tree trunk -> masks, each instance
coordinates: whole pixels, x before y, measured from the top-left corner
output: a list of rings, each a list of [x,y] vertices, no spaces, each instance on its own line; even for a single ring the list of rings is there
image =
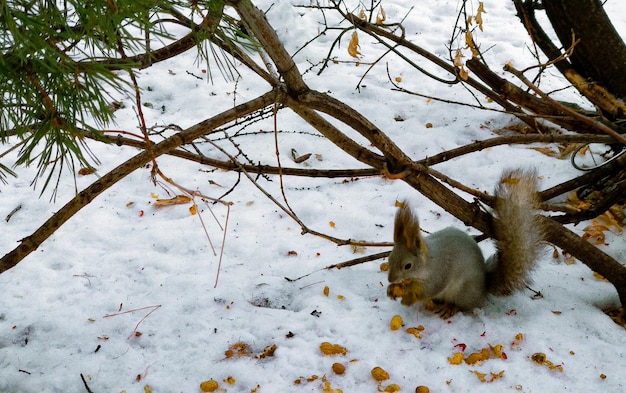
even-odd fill
[[[603,8],[600,0],[544,0],[543,5],[550,21],[564,49],[569,48],[572,44],[572,38],[580,41],[575,47],[570,59],[573,66],[579,73],[589,81],[596,82],[618,98],[626,99],[626,47],[622,39],[614,28]]]

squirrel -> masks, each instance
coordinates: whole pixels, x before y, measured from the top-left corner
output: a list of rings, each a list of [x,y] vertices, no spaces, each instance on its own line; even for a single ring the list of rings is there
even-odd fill
[[[418,220],[407,203],[403,203],[395,217],[394,228],[394,246],[388,259],[389,265],[387,294],[391,299],[402,298],[401,304],[409,306],[419,301],[425,301],[425,308],[438,314],[445,320],[459,311],[470,311],[481,307],[489,294],[508,295],[517,290],[522,289],[530,283],[530,274],[544,245],[544,231],[537,219],[537,212],[540,203],[535,172],[530,170],[515,169],[505,171],[496,187],[494,212],[497,218],[493,224],[497,246],[497,252],[486,260],[473,237],[458,229],[449,227],[425,237],[421,235]]]

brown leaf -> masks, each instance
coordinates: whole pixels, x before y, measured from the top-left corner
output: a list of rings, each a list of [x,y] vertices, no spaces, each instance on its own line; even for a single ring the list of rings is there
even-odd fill
[[[184,195],[178,195],[174,197],[169,199],[158,199],[156,200],[154,205],[157,206],[164,206],[180,204],[184,204],[188,203],[192,201],[192,198],[188,196]]]
[[[355,58],[359,58],[359,54],[360,56],[361,54],[358,49],[359,47],[359,40],[358,35],[356,31],[355,30],[352,34],[351,39],[349,43],[348,50],[349,55]]]

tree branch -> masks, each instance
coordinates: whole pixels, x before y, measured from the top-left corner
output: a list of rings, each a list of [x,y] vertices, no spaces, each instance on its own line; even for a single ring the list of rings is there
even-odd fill
[[[104,191],[135,170],[141,167],[153,159],[197,138],[211,132],[219,126],[274,103],[281,95],[280,91],[274,89],[263,95],[199,123],[170,137],[133,157],[106,174],[79,193],[29,236],[21,240],[20,245],[5,255],[0,260],[0,273],[5,271],[15,266],[28,255],[35,250],[62,225]]]

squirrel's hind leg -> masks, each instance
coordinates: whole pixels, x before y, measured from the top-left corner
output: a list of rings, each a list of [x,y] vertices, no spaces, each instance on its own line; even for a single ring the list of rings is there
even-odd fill
[[[442,319],[446,320],[453,316],[460,311],[460,308],[454,304],[442,301],[431,299],[424,302],[424,305],[427,310],[439,315]]]

